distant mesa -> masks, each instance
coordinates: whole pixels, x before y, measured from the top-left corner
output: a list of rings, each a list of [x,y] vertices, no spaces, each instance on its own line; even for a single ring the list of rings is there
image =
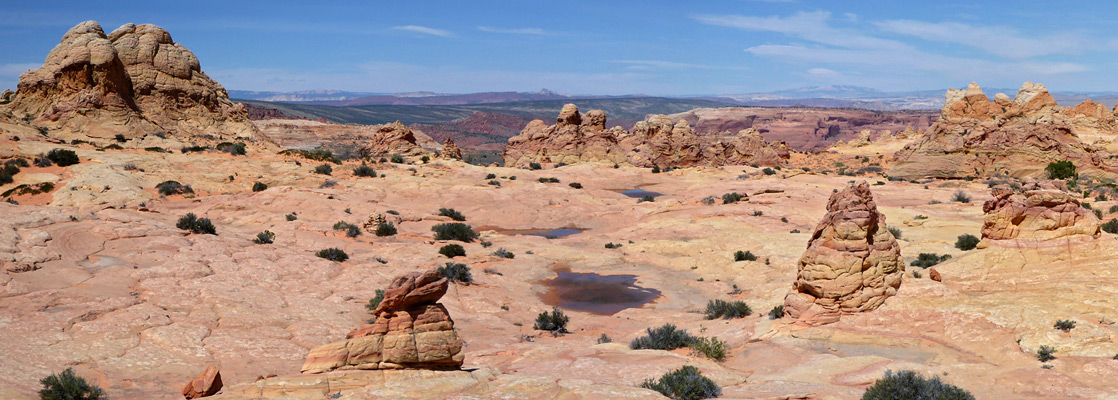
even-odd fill
[[[756,130],[743,130],[728,140],[712,137],[703,138],[695,134],[686,120],[673,121],[666,115],[651,115],[638,122],[628,131],[618,126],[606,129],[607,117],[602,110],[592,110],[582,115],[574,104],[563,105],[554,125],[546,125],[542,120],[533,120],[517,136],[510,138],[502,154],[506,166],[521,167],[534,163],[558,163],[597,162],[648,167],[686,167],[704,165],[748,164],[781,165],[790,155],[785,143],[767,143]]]
[[[818,325],[835,322],[841,315],[874,310],[883,304],[887,298],[895,295],[900,285],[905,268],[896,239],[888,229],[884,215],[878,211],[868,184],[863,182],[851,183],[844,189],[831,195],[827,205],[827,213],[816,227],[805,251],[798,263],[797,277],[792,290],[785,298],[785,311],[800,323]]]
[[[1019,187],[999,185],[992,188],[991,193],[994,198],[984,203],[983,208],[985,214],[982,232],[982,239],[999,240],[1012,240],[1040,242],[1056,239],[1095,238],[1101,236],[1100,221],[1091,210],[1083,207],[1077,197],[1069,194],[1065,180],[1028,180]]]
[[[230,101],[224,88],[201,71],[198,59],[191,51],[173,41],[169,33],[158,26],[127,24],[106,35],[97,21],[85,21],[70,29],[47,57],[42,67],[22,74],[9,108],[15,116],[29,119],[36,125],[49,128],[49,134],[64,140],[77,139],[103,141],[122,135],[127,139],[142,138],[149,134],[160,133],[184,140],[228,141],[237,139],[264,140],[250,122],[243,106]]]
[[[1074,107],[1061,108],[1043,85],[1025,82],[1014,99],[1000,93],[991,101],[974,82],[965,90],[948,90],[940,120],[931,126],[921,140],[907,146],[895,154],[896,163],[887,171],[889,176],[906,179],[982,177],[1000,175],[1041,178],[1048,163],[1058,161],[1071,161],[1086,175],[1118,176],[1118,164],[1106,157],[1105,152],[1115,150],[1118,128],[1113,111],[1089,100]]]

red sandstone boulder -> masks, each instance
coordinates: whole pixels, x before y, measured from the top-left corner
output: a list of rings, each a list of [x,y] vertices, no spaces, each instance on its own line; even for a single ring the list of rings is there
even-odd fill
[[[1030,181],[1025,182],[1020,191],[1006,185],[998,185],[990,190],[994,198],[984,203],[983,208],[985,215],[982,231],[982,239],[1003,240],[1010,239],[1033,240],[1041,241],[1075,236],[1096,237],[1101,234],[1099,219],[1089,210],[1083,207],[1077,198],[1069,194],[1064,181]]]
[[[183,396],[187,399],[194,399],[204,397],[212,396],[222,389],[223,385],[219,371],[216,366],[211,365],[200,375],[188,383],[182,390]]]
[[[449,136],[447,138],[440,153],[440,158],[446,159],[461,160],[462,158],[462,154],[461,150],[454,142]]]

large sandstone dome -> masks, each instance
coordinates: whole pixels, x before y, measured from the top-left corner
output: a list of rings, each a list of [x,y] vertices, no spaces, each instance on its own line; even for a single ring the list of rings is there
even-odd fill
[[[30,120],[36,125],[47,128],[50,136],[66,140],[76,139],[102,141],[122,135],[134,146],[151,144],[141,139],[149,135],[167,137],[183,142],[237,140],[253,140],[261,137],[242,106],[229,100],[226,90],[202,71],[198,59],[190,50],[173,41],[169,33],[158,26],[127,24],[106,35],[97,21],[85,21],[70,29],[47,57],[42,67],[22,74],[10,107],[13,114]]]

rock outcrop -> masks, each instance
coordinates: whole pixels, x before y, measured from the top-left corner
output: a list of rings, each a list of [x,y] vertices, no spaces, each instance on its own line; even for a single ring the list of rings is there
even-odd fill
[[[462,154],[461,150],[454,142],[449,136],[447,138],[440,153],[440,158],[444,159],[461,160],[462,158]]]
[[[156,134],[168,134],[181,141],[229,141],[238,138],[256,139],[260,134],[252,125],[243,106],[230,101],[224,88],[201,71],[199,62],[193,53],[173,40],[168,32],[157,26],[127,24],[107,35],[96,21],[86,21],[69,30],[63,37],[61,43],[50,52],[41,68],[23,73],[10,106],[15,114],[32,118],[35,124],[49,128],[48,133],[59,138],[103,141],[122,135],[129,140]]]
[[[408,368],[431,369],[459,369],[463,363],[462,342],[455,331],[453,322],[444,307],[436,302],[448,291],[448,280],[433,270],[422,273],[414,272],[395,278],[385,291],[384,299],[373,312],[377,320],[349,333],[346,340],[322,345],[311,350],[301,370],[305,373],[320,373],[334,370],[357,369],[401,369]]]
[[[357,152],[364,157],[378,157],[391,155],[416,156],[427,154],[426,150],[421,147],[413,130],[399,121],[393,123],[376,126],[375,130]]]
[[[555,125],[548,126],[538,119],[530,122],[519,135],[510,139],[502,154],[507,166],[522,167],[534,163],[553,163],[600,162],[648,167],[686,167],[703,165],[750,164],[780,165],[789,155],[787,147],[784,143],[767,144],[756,129],[744,129],[735,136],[724,134],[701,137],[695,134],[686,120],[681,119],[674,121],[666,115],[652,115],[636,123],[630,131],[617,127],[606,130],[606,114],[600,110],[593,110],[582,116],[574,104],[566,104],[560,112]]]
[[[962,178],[979,176],[1006,175],[1021,177],[1041,177],[1048,162],[1070,160],[1085,174],[1118,176],[1118,164],[1108,159],[1099,147],[1083,140],[1090,137],[1093,143],[1118,139],[1118,126],[1114,122],[1114,114],[1089,102],[1067,109],[1059,107],[1043,85],[1026,82],[1013,100],[1001,93],[991,102],[974,82],[965,90],[948,90],[940,121],[932,125],[922,139],[906,146],[895,155],[896,162],[887,172],[889,176],[907,179],[932,178]]]
[[[215,394],[221,390],[223,386],[220,373],[216,366],[211,365],[200,375],[185,385],[182,391],[182,395],[187,399],[193,399],[211,396]]]
[[[887,298],[895,294],[901,283],[904,266],[896,240],[887,228],[884,215],[878,211],[868,184],[863,181],[849,184],[844,190],[832,194],[828,202],[827,213],[817,226],[805,252],[798,263],[798,274],[792,290],[785,298],[785,311],[800,322],[813,325],[835,322],[843,314],[873,310],[882,305]]]
[[[1101,234],[1099,219],[1089,210],[1083,207],[1077,198],[1067,192],[1066,182],[1060,180],[1040,181],[1031,180],[1025,182],[1019,190],[1007,185],[998,185],[990,190],[994,198],[985,202],[983,208],[985,215],[982,231],[982,239],[1003,240],[1011,239],[1040,241],[1077,236],[1086,238],[1097,237]]]

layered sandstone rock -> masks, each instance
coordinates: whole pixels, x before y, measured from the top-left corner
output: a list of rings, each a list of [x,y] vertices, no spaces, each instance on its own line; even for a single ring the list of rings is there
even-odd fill
[[[301,371],[305,373],[318,373],[342,369],[397,369],[410,368],[433,369],[458,369],[463,363],[462,343],[454,330],[454,325],[445,308],[436,302],[447,292],[449,282],[434,270],[422,273],[414,272],[395,278],[385,291],[384,299],[373,313],[376,317],[375,323],[366,325],[349,333],[345,341],[331,343],[314,348],[309,353]]]
[[[397,120],[393,123],[376,126],[372,135],[364,140],[364,144],[357,152],[365,157],[377,157],[390,155],[419,156],[428,153],[419,145],[415,132],[409,127]]]
[[[882,305],[887,298],[895,294],[900,285],[904,267],[897,242],[887,228],[884,215],[878,211],[868,184],[864,181],[856,184],[852,183],[843,190],[832,194],[828,202],[827,213],[817,226],[805,252],[798,263],[798,274],[792,290],[785,298],[785,311],[801,322],[814,325],[837,321],[840,315],[872,310]]]
[[[1113,114],[1088,102],[1069,109],[1060,108],[1043,85],[1026,82],[1013,100],[1001,94],[991,102],[974,82],[965,90],[949,90],[940,120],[931,127],[920,141],[907,145],[895,154],[897,162],[888,172],[889,176],[907,179],[930,177],[943,178],[961,178],[1002,174],[1020,177],[1038,177],[1044,175],[1044,168],[1049,162],[1071,160],[1083,173],[1113,176],[1118,174],[1118,164],[1108,159],[1101,148],[1083,140],[1090,137],[1091,143],[1118,139],[1118,130]]]
[[[516,136],[510,138],[502,153],[506,166],[522,167],[534,162],[547,163],[605,162],[610,163],[627,163],[625,156],[618,143],[617,137],[622,129],[605,130],[606,114],[599,110],[591,110],[584,119],[574,104],[566,104],[562,109],[554,125],[549,126],[539,120],[533,120]]]
[[[982,231],[983,239],[1003,240],[1008,239],[1020,239],[1041,241],[1075,236],[1096,237],[1100,235],[1100,221],[1091,211],[1083,207],[1077,198],[1068,194],[1065,181],[1054,180],[1050,181],[1027,181],[1019,191],[1007,185],[1000,185],[992,188],[991,193],[994,198],[984,203],[983,208],[985,215]]]
[[[447,138],[440,153],[440,158],[446,159],[461,160],[462,158],[462,154],[461,150],[454,142],[449,136]]]
[[[50,128],[50,133],[63,139],[78,139],[109,140],[119,133],[129,140],[155,134],[168,134],[182,141],[225,141],[239,138],[256,139],[260,134],[252,125],[243,106],[231,102],[224,88],[202,72],[197,58],[188,49],[174,42],[168,32],[156,26],[127,24],[107,35],[96,21],[86,21],[74,27],[63,36],[61,43],[49,53],[42,67],[23,74],[11,104],[12,112],[32,118],[34,123]]]
[[[681,119],[674,121],[666,115],[651,115],[636,123],[630,131],[617,127],[606,130],[606,114],[600,110],[593,110],[582,116],[574,104],[563,106],[555,125],[548,126],[538,119],[530,122],[519,135],[510,139],[502,154],[507,166],[522,167],[534,163],[551,163],[602,162],[633,165],[643,167],[686,167],[702,165],[749,164],[779,165],[789,156],[787,147],[783,142],[771,144],[765,141],[756,129],[745,129],[734,135],[723,133],[701,137],[695,134],[686,120]]]
[[[182,390],[182,395],[187,399],[193,399],[211,396],[221,390],[223,386],[219,370],[216,366],[211,365],[200,375],[188,383]]]

